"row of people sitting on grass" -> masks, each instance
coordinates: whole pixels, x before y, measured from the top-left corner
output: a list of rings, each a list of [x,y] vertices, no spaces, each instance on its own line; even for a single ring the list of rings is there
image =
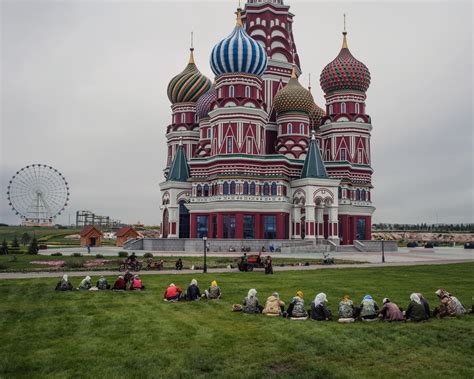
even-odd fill
[[[89,276],[87,276],[82,280],[76,290],[110,290],[108,289],[117,290],[144,290],[145,288],[139,275],[134,275],[127,271],[124,276],[119,276],[112,287],[104,276],[100,276],[94,287],[92,284],[92,278]],[[64,274],[61,280],[56,284],[55,290],[60,291],[68,291],[73,290],[73,286],[69,279],[67,274]]]
[[[338,323],[351,323],[358,319],[365,321],[376,321],[380,319],[386,321],[424,321],[432,317],[460,316],[466,313],[465,308],[458,299],[448,292],[440,288],[436,292],[441,304],[431,313],[427,300],[419,293],[410,294],[410,302],[405,312],[388,298],[383,299],[381,309],[371,295],[365,295],[359,306],[355,306],[349,296],[345,295],[339,303],[338,314]],[[311,303],[310,309],[306,310],[303,291],[298,291],[289,304],[285,312],[285,304],[280,298],[278,293],[274,292],[266,301],[265,306],[259,305],[256,289],[250,289],[247,295],[243,301],[243,305],[237,304],[233,305],[233,310],[251,314],[260,313],[270,316],[279,316],[289,318],[293,320],[304,320],[309,319],[319,321],[328,321],[333,319],[332,313],[327,306],[327,297],[325,293],[319,293]]]
[[[165,291],[163,297],[164,301],[172,302],[185,300],[186,301],[197,301],[202,298],[213,299],[220,299],[221,295],[221,290],[216,281],[212,281],[209,288],[203,292],[202,294],[200,290],[196,279],[193,279],[185,292],[180,288],[173,283],[170,284]]]

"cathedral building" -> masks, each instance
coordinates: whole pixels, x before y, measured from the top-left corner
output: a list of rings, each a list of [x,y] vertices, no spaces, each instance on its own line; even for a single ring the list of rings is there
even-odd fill
[[[301,75],[300,62],[293,34],[293,15],[282,0],[249,0],[243,9],[238,9],[236,24],[230,35],[216,44],[210,54],[210,65],[215,76],[214,81],[206,77],[197,69],[191,47],[188,66],[170,81],[167,92],[171,105],[171,122],[167,128],[167,164],[164,181],[160,184],[161,195],[160,210],[162,238],[170,238],[327,240],[334,244],[353,244],[354,240],[371,240],[371,218],[375,209],[371,203],[372,175],[370,147],[371,119],[366,113],[366,92],[370,83],[369,69],[349,52],[346,30],[343,31],[342,47],[337,57],[324,67],[319,78],[326,102],[324,109],[316,104],[310,90],[303,87],[297,78]]]

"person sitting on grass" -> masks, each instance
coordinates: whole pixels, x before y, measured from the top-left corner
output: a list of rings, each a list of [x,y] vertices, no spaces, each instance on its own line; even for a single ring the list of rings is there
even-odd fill
[[[201,300],[200,299],[201,295],[199,287],[196,279],[192,279],[191,283],[190,284],[187,289],[186,294],[186,300],[193,301]]]
[[[144,290],[145,288],[146,287],[142,284],[141,277],[140,279],[139,275],[134,275],[130,285],[130,290]]]
[[[110,285],[108,284],[107,280],[104,276],[100,276],[99,280],[97,281],[96,285],[99,291],[100,290],[106,290],[110,289]]]
[[[133,278],[133,274],[128,270],[125,271],[124,279],[126,283],[127,286],[131,282]]]
[[[305,309],[304,300],[304,295],[302,291],[297,291],[295,296],[291,301],[288,308],[287,313],[287,317],[297,320],[302,319],[307,319],[308,315]]]
[[[285,304],[284,302],[280,300],[279,294],[278,292],[274,292],[271,296],[267,298],[265,306],[262,312],[262,313],[267,315],[268,316],[283,316],[284,314],[284,308]]]
[[[171,283],[166,290],[164,294],[164,300],[167,301],[179,301],[182,291],[182,289],[178,287],[173,283]]]
[[[332,315],[331,311],[327,307],[327,297],[325,293],[319,293],[311,304],[311,310],[310,312],[312,320],[321,321],[327,321],[332,320]]]
[[[466,312],[465,308],[457,298],[447,291],[443,289],[438,289],[435,293],[438,297],[440,301],[440,306],[434,309],[433,315],[439,318],[446,317],[451,317],[464,315]]]
[[[126,290],[126,286],[127,284],[124,278],[124,276],[119,276],[117,280],[115,282],[112,289],[114,290],[118,290],[123,291],[121,290]]]
[[[383,301],[383,306],[379,314],[379,317],[384,321],[390,321],[388,322],[397,321],[403,321],[405,320],[402,312],[399,307],[388,298],[384,298]]]
[[[339,317],[338,322],[341,323],[351,323],[355,321],[355,311],[353,303],[354,302],[350,299],[349,295],[345,295],[341,301],[339,303],[339,308],[338,313]]]
[[[262,312],[263,308],[259,303],[257,296],[256,298],[257,292],[255,289],[250,289],[246,298],[244,298],[243,303],[243,312],[251,314],[260,313]]]
[[[429,304],[425,297],[420,293],[416,293],[420,299],[425,309],[425,312],[428,318],[432,317],[431,316],[431,313]]]
[[[205,291],[204,296],[209,299],[220,299],[221,295],[221,291],[220,288],[215,280],[213,281],[212,281],[210,286],[208,290]]]
[[[426,314],[425,308],[420,298],[415,292],[410,295],[410,302],[405,312],[405,318],[409,321],[416,321],[414,322],[424,321],[428,319],[429,315]]]
[[[69,291],[73,290],[73,287],[71,283],[68,278],[68,274],[64,274],[62,278],[58,283],[55,288],[55,290],[60,291]]]
[[[360,318],[364,321],[373,321],[377,320],[377,312],[379,308],[377,304],[373,299],[371,295],[365,295],[361,303],[360,308]]]
[[[91,282],[91,278],[90,276],[86,276],[81,282],[79,285],[78,290],[89,290],[92,286]]]

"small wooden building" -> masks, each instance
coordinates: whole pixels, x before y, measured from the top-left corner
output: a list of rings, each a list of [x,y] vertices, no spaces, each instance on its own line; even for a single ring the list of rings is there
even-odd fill
[[[140,235],[133,227],[129,226],[126,226],[119,229],[116,234],[116,246],[120,247],[124,246],[125,242],[126,242],[131,239],[134,239],[140,237]]]
[[[92,247],[96,247],[101,246],[102,239],[103,235],[103,233],[93,225],[88,225],[90,226],[87,226],[81,231],[80,236],[80,245],[84,247],[88,246]]]

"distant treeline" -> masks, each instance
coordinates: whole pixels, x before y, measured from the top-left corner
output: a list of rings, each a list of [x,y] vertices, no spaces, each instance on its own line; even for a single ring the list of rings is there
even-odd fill
[[[471,223],[467,224],[429,224],[425,223],[417,224],[400,224],[382,223],[372,224],[373,231],[402,231],[425,232],[469,232],[474,233],[474,224]]]

